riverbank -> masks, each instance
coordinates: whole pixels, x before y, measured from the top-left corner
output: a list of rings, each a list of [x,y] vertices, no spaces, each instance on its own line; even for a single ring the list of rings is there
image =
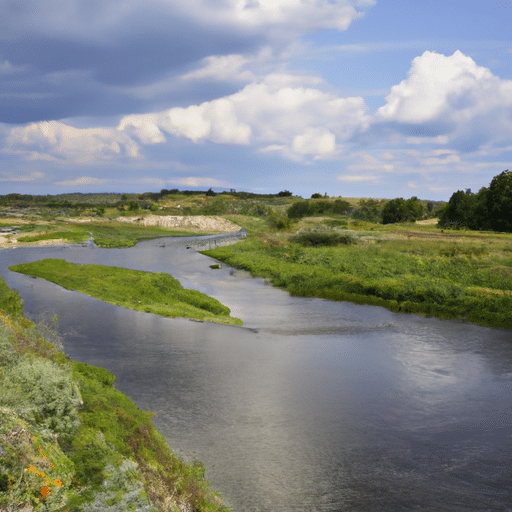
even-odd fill
[[[272,284],[296,296],[315,297],[372,305],[382,306],[394,312],[413,313],[448,319],[454,319],[497,328],[512,329],[512,257],[510,252],[512,234],[453,231],[443,231],[431,226],[402,225],[390,226],[351,222],[352,229],[328,226],[328,220],[304,219],[287,230],[273,230],[248,218],[246,228],[252,235],[242,243],[226,247],[204,251],[207,255],[229,264],[249,271],[255,276],[267,278]]]
[[[19,510],[24,512],[101,510],[107,512],[143,511],[150,512],[184,512],[192,510],[203,512],[227,511],[219,495],[211,490],[208,482],[204,478],[204,466],[200,463],[186,464],[171,452],[163,438],[151,424],[152,413],[140,410],[128,397],[114,388],[115,376],[104,369],[70,360],[64,353],[54,330],[44,326],[36,326],[22,315],[21,297],[0,280],[0,510]]]
[[[0,235],[0,249],[34,245],[58,245],[66,243],[79,243],[92,238],[97,246],[102,248],[131,247],[141,241],[165,237],[182,236],[196,236],[212,234],[235,232],[241,230],[239,226],[221,217],[200,215],[187,217],[183,216],[172,216],[141,215],[137,216],[121,216],[112,219],[99,217],[61,218],[46,220],[36,219],[2,218],[0,226],[14,226],[18,228],[14,234]]]
[[[19,264],[9,267],[10,270],[35,277],[39,277],[57,284],[67,289],[81,292],[106,302],[128,308],[167,317],[182,317],[205,321],[236,325],[242,325],[242,320],[230,316],[230,309],[215,299],[195,290],[184,289],[180,283],[169,274],[138,271],[117,267],[98,265],[76,265],[60,259],[45,259],[36,262]]]

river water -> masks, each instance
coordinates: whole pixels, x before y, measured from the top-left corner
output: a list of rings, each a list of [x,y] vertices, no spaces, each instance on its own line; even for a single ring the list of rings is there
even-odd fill
[[[23,297],[26,315],[33,319],[57,314],[65,351],[74,359],[104,367],[117,375],[116,385],[142,408],[156,413],[153,422],[175,452],[187,459],[197,458],[206,464],[206,475],[234,512],[379,511],[512,511],[512,332],[411,315],[397,315],[382,308],[293,297],[241,271],[224,266],[219,270],[209,269],[212,260],[171,239],[144,242],[131,249],[103,249],[75,246],[24,248],[0,251],[0,273]],[[110,305],[42,280],[7,271],[8,265],[45,258],[62,258],[74,263],[93,263],[172,273],[183,285],[215,296],[244,321],[244,328],[178,319],[167,319]]]

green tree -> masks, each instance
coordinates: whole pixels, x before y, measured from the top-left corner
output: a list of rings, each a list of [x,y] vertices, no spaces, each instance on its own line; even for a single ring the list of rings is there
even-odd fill
[[[404,198],[396,198],[387,202],[384,207],[382,213],[382,220],[383,224],[386,224],[402,222],[407,220],[407,209]]]
[[[500,174],[494,177],[489,187],[486,200],[488,209],[490,227],[496,231],[501,231],[512,232],[512,171],[505,170]]]
[[[476,201],[474,195],[469,191],[466,192],[459,190],[452,195],[448,203],[442,210],[439,220],[440,227],[468,228],[470,225]]]

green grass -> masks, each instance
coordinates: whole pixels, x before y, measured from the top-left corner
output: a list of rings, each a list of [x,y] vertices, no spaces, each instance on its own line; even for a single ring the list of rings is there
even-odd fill
[[[261,231],[240,243],[206,251],[205,254],[227,263],[250,271],[253,275],[266,278],[274,285],[287,290],[293,295],[320,297],[328,299],[383,306],[393,311],[464,320],[491,327],[512,329],[512,236],[478,234],[470,233],[465,237],[458,233],[456,240],[449,234],[443,239],[443,234],[430,228],[420,231],[410,225],[393,230],[374,225],[374,230],[365,222],[363,233],[350,232],[355,245],[347,245],[307,247],[304,241],[317,241],[322,238],[271,233]],[[435,234],[439,239],[403,239],[404,233],[411,233],[411,229],[416,229],[416,236]],[[332,235],[328,241],[337,240],[340,236]]]
[[[228,324],[242,325],[242,320],[230,316],[230,309],[218,301],[200,292],[183,288],[180,283],[169,274],[138,271],[123,268],[98,265],[76,265],[60,259],[45,259],[31,263],[26,263],[10,266],[10,270],[45,279],[60,285],[67,289],[79,291],[101,300],[128,308],[169,317],[183,317]]]
[[[192,232],[181,230],[171,230],[155,226],[141,226],[134,224],[129,224],[118,222],[108,222],[96,221],[84,224],[62,223],[58,226],[54,225],[44,226],[33,225],[34,229],[44,229],[44,232],[38,232],[18,237],[19,243],[47,240],[63,239],[67,242],[72,243],[79,243],[93,237],[96,244],[100,247],[108,248],[121,247],[129,247],[133,246],[140,241],[164,237],[177,236],[190,236]],[[198,233],[194,232],[195,237],[205,233]]]

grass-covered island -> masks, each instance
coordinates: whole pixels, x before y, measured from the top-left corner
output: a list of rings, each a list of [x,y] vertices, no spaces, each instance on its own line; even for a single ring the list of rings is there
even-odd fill
[[[75,290],[109,303],[166,317],[185,317],[203,321],[208,321],[229,324],[242,325],[242,320],[230,316],[230,309],[217,300],[195,290],[184,289],[177,279],[166,273],[156,273],[132,270],[124,268],[91,264],[77,265],[61,259],[44,259],[39,261],[14,265],[8,268],[13,271],[48,280],[70,290]]]
[[[87,512],[91,511],[112,512],[143,511],[147,512],[226,511],[218,494],[210,490],[209,484],[204,478],[204,466],[200,463],[186,464],[170,451],[165,441],[151,423],[152,413],[141,410],[125,395],[113,387],[115,376],[104,369],[72,361],[62,352],[60,342],[53,331],[42,325],[36,326],[22,315],[22,301],[17,293],[9,289],[0,277],[0,510],[8,512]]]

